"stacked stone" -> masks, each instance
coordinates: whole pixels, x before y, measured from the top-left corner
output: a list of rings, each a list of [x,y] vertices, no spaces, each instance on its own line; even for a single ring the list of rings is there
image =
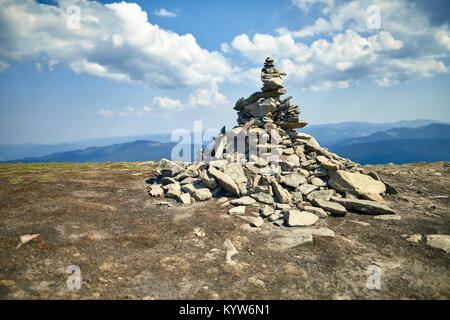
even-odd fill
[[[240,99],[236,105],[239,115],[238,126],[217,136],[212,147],[203,150],[202,157],[194,163],[175,162],[164,159],[160,161],[158,177],[154,178],[149,188],[150,196],[173,198],[186,204],[196,201],[204,201],[213,198],[224,198],[223,206],[236,206],[229,209],[229,213],[241,215],[246,214],[246,206],[261,206],[258,222],[251,222],[258,226],[266,220],[280,226],[306,226],[314,224],[319,218],[324,218],[330,215],[343,216],[349,211],[375,215],[395,213],[385,204],[381,195],[385,193],[396,193],[395,189],[382,181],[376,174],[370,173],[366,175],[361,167],[348,159],[344,159],[320,146],[314,137],[304,133],[297,132],[290,126],[283,128],[282,124],[290,123],[290,117],[297,117],[296,108],[280,108],[289,104],[290,98],[281,100],[280,95],[284,93],[281,74],[273,65],[273,59],[267,58],[261,76],[264,83],[262,91],[255,93],[246,99]],[[287,110],[283,118],[277,118],[282,110]]]
[[[242,125],[254,119],[256,127],[262,127],[267,123],[274,123],[287,130],[292,130],[296,128],[301,128],[308,124],[306,121],[300,120],[300,107],[295,105],[291,105],[291,96],[281,100],[281,95],[285,94],[284,85],[282,77],[287,73],[280,72],[275,68],[273,59],[269,57],[264,61],[264,66],[261,71],[261,78],[263,86],[260,92],[256,92],[247,98],[240,98],[236,103],[234,109],[238,111],[238,124]]]

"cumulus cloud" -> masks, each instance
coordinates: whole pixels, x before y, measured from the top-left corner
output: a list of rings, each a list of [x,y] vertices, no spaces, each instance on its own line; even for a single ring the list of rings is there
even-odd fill
[[[252,38],[245,34],[237,35],[229,45],[222,45],[228,52],[235,51],[258,65],[268,56],[275,58],[279,69],[288,73],[286,83],[306,89],[325,90],[332,88],[346,88],[353,84],[359,84],[361,80],[369,80],[380,86],[393,86],[405,81],[431,77],[437,74],[449,72],[448,64],[450,53],[450,33],[448,25],[436,26],[430,23],[425,15],[412,4],[406,1],[368,0],[341,2],[325,1],[293,0],[293,4],[306,12],[317,6],[322,14],[314,23],[299,30],[291,31],[285,28],[279,28],[276,35],[264,34],[255,34]],[[375,4],[381,11],[380,29],[369,29],[367,21],[368,13],[367,8]],[[307,36],[310,40],[302,41]]]
[[[165,9],[166,8],[162,8],[160,9],[155,11],[154,14],[159,16],[166,17],[177,17],[177,13],[175,12],[171,12]]]
[[[83,73],[116,81],[135,83],[154,88],[210,88],[212,81],[220,83],[232,76],[235,71],[230,62],[221,53],[201,48],[192,34],[182,35],[163,29],[149,21],[146,13],[138,4],[123,2],[104,4],[94,1],[80,1],[75,3],[81,10],[79,28],[73,28],[68,22],[78,18],[68,8],[74,1],[60,0],[56,6],[40,4],[35,1],[19,0],[2,0],[0,4],[0,24],[2,28],[0,52],[0,60],[7,62],[14,61],[37,61],[44,53],[48,60],[48,66],[51,71],[56,62],[68,65],[75,73]]]
[[[207,89],[203,88],[195,90],[189,97],[189,104],[192,106],[208,106],[212,107],[219,104],[224,104],[228,103],[226,96],[222,94],[218,91],[217,87],[214,83],[211,87]]]
[[[182,109],[182,104],[180,100],[174,99],[172,99],[168,97],[161,97],[157,96],[159,97],[155,97],[153,102],[154,104],[155,105],[161,109],[168,110]]]

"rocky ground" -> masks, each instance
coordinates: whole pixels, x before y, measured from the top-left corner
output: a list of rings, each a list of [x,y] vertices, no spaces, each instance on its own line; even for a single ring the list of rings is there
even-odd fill
[[[232,205],[222,206],[217,199],[185,205],[171,199],[153,198],[148,195],[146,179],[156,176],[157,162],[135,163],[65,164],[0,164],[0,299],[450,299],[449,253],[429,246],[424,236],[432,234],[450,234],[450,163],[364,166],[364,170],[376,172],[382,179],[395,187],[401,194],[384,196],[389,206],[400,216],[401,220],[382,220],[377,217],[348,212],[345,217],[329,217],[319,220],[313,228],[329,228],[335,234],[313,235],[313,241],[291,247],[302,236],[301,228],[278,226],[266,221],[261,227],[251,227],[244,218],[226,214]],[[65,272],[70,265],[79,266],[81,274],[81,289],[69,290],[65,282],[71,275]],[[366,280],[374,274],[373,264],[381,270],[380,289],[368,289]],[[257,216],[259,206],[248,206],[245,217]],[[28,242],[24,235],[38,235]],[[238,251],[234,255],[230,254],[232,246]],[[160,205],[164,200],[171,207]]]

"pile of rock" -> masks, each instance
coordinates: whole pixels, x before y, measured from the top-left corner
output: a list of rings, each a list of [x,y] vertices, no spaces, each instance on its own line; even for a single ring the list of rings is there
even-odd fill
[[[244,215],[246,206],[260,206],[260,216],[252,220],[251,225],[259,226],[265,219],[278,225],[291,226],[308,226],[313,224],[320,218],[324,218],[330,215],[345,216],[348,210],[372,215],[395,214],[385,203],[381,194],[396,192],[394,188],[382,182],[376,174],[365,175],[360,166],[321,147],[314,137],[304,133],[297,133],[294,129],[303,126],[307,123],[299,119],[299,108],[290,106],[290,97],[282,100],[280,96],[285,93],[281,76],[285,76],[275,68],[272,59],[266,58],[261,77],[264,84],[261,92],[256,92],[246,99],[239,99],[235,108],[238,112],[238,126],[217,136],[211,148],[203,150],[200,158],[194,163],[175,162],[165,159],[160,160],[159,174],[148,188],[150,196],[173,198],[187,205],[193,201],[204,201],[213,198],[225,198],[223,206],[230,205],[236,206],[229,210],[230,214]]]
[[[239,125],[243,125],[254,119],[256,126],[261,127],[266,123],[274,123],[284,129],[291,130],[297,128],[301,128],[308,124],[306,121],[300,120],[300,110],[299,106],[291,105],[291,96],[281,100],[280,96],[286,93],[282,77],[287,74],[279,71],[273,65],[274,60],[269,57],[265,60],[264,67],[261,72],[261,79],[263,82],[263,86],[260,92],[256,92],[247,98],[242,98],[237,101],[234,109],[238,111],[238,117],[237,121]]]

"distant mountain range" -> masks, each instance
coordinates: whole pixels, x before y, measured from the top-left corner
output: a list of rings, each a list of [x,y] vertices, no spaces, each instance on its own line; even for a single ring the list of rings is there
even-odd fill
[[[338,143],[329,147],[329,151],[333,152],[342,157],[350,158],[353,161],[362,164],[371,164],[392,163],[399,164],[411,162],[421,162],[450,161],[450,125],[434,123],[423,127],[415,128],[396,128],[381,132],[378,132],[365,137],[345,139]]]
[[[92,147],[99,147],[144,140],[165,143],[171,143],[171,133],[163,133],[157,134],[134,136],[120,137],[98,138],[58,144],[34,144],[30,143],[24,144],[0,144],[0,161],[8,161],[18,159],[39,157],[51,154],[84,149]],[[341,142],[342,140],[362,137],[378,132],[400,127],[411,128],[419,127],[427,125],[431,123],[443,123],[433,120],[420,120],[405,121],[377,124],[365,122],[349,122],[334,124],[308,126],[302,129],[303,132],[313,135],[319,142],[322,146],[327,147]],[[205,141],[202,143],[206,144],[209,142]],[[191,135],[192,141],[194,137]]]
[[[426,126],[433,123],[444,124],[450,124],[434,120],[420,119],[415,120],[393,122],[391,123],[383,123],[353,122],[346,122],[335,124],[315,125],[307,126],[300,131],[313,135],[322,147],[327,147],[338,144],[351,139],[369,136],[377,132],[382,132],[396,128],[417,128]]]
[[[344,123],[327,126],[313,126],[308,130],[301,130],[314,135],[321,145],[343,157],[349,158],[353,161],[363,164],[376,164],[392,162],[398,164],[410,162],[431,161],[450,161],[450,124],[434,123],[429,124],[429,120],[416,120],[397,123],[410,125],[412,127],[392,127],[395,123],[390,124]],[[115,144],[106,146],[98,146],[54,153],[37,156],[17,158],[7,162],[91,162],[114,161],[157,161],[163,158],[170,158],[172,149],[178,143],[170,142],[170,134],[152,135],[152,137],[158,136],[164,142],[158,141],[140,140]],[[90,143],[103,143],[122,139],[126,140],[134,137],[92,139]],[[42,145],[38,152],[52,150],[51,145]],[[67,148],[75,146],[70,144],[61,144],[56,146]],[[371,132],[377,128],[389,128],[379,132]],[[10,147],[11,151],[17,152],[18,149],[14,150]],[[424,123],[428,125],[419,126]]]

